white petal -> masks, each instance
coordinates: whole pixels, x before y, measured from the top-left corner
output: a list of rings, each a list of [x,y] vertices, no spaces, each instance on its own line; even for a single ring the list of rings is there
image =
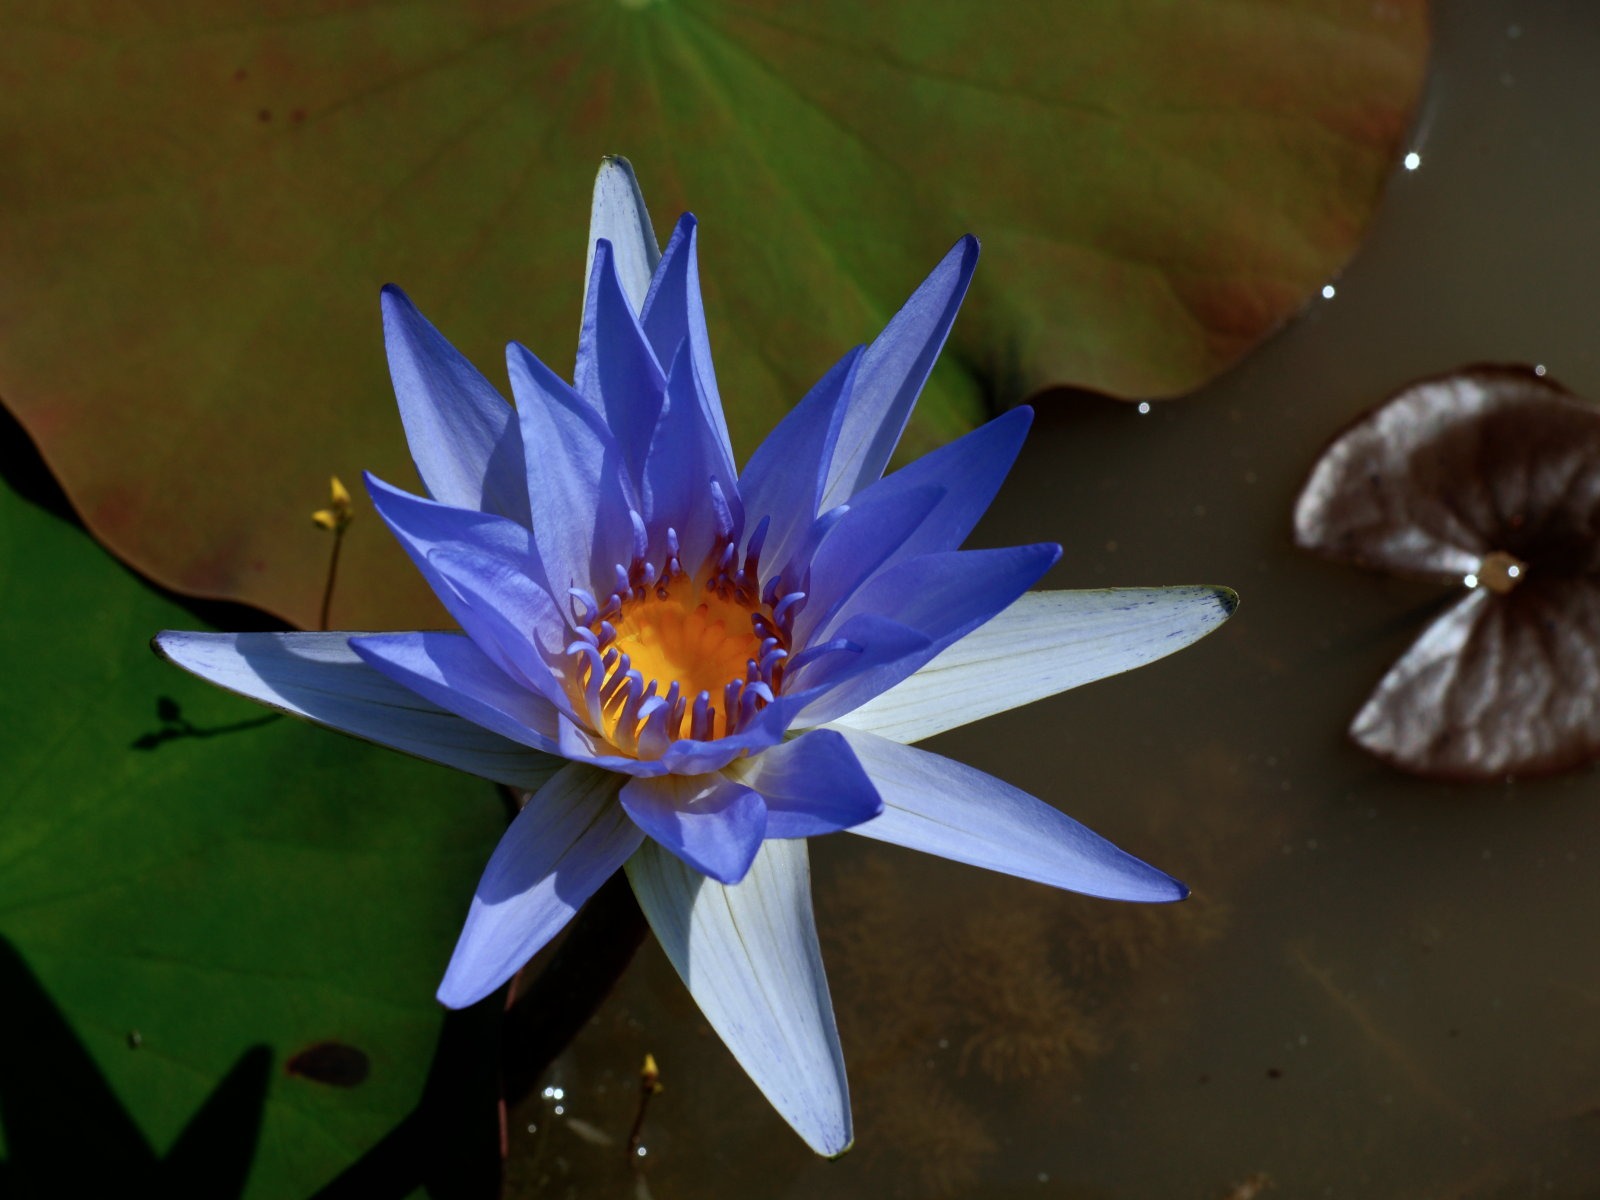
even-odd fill
[[[1186,886],[1129,854],[1041,800],[967,765],[869,734],[846,732],[845,736],[885,806],[880,816],[851,827],[850,832],[1040,883],[1106,898],[1147,902],[1173,902],[1187,896]]]
[[[766,840],[748,874],[738,885],[725,886],[705,878],[650,841],[626,864],[630,882],[657,938],[714,1029],[775,1108],[816,1152],[833,1157],[847,1150],[853,1138],[845,1070],[816,934],[805,840]]]
[[[1157,660],[1196,641],[1226,620],[1238,603],[1235,594],[1224,587],[1187,587],[1031,592],[895,686],[831,723],[907,743]]]
[[[410,754],[518,788],[535,792],[564,765],[563,760],[534,750],[470,722],[435,705],[366,664],[350,649],[346,633],[199,633],[170,631],[159,634],[152,645],[163,657],[209,682],[294,715]]]
[[[586,287],[591,278],[596,241],[603,238],[612,244],[616,270],[624,292],[637,315],[642,310],[654,270],[660,258],[660,251],[642,194],[630,163],[623,157],[606,157],[595,180],[584,278]]]

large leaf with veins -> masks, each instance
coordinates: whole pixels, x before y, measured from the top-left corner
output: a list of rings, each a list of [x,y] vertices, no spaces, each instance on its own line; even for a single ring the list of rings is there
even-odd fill
[[[1379,194],[1418,92],[1427,39],[1425,0],[1316,0],[1215,4],[1176,0],[918,4],[665,2],[352,4],[339,0],[128,4],[105,0],[5,0],[0,26],[0,394],[34,434],[95,534],[148,575],[185,591],[246,599],[307,625],[315,618],[326,549],[304,526],[330,471],[409,477],[379,346],[376,289],[393,279],[494,379],[505,339],[518,338],[564,369],[575,346],[589,184],[602,153],[631,156],[661,229],[684,207],[698,209],[713,342],[741,456],[843,349],[870,339],[943,250],[967,230],[985,239],[986,261],[911,436],[922,449],[1042,384],[1068,384],[1139,396],[1184,392],[1225,367],[1300,305],[1348,256]],[[434,619],[438,610],[372,521],[352,535],[334,623],[391,628]]]
[[[275,1196],[308,1196],[361,1156],[417,1103],[442,1022],[434,991],[481,869],[504,826],[503,805],[491,785],[280,716],[209,686],[155,658],[146,643],[163,626],[193,626],[195,619],[112,561],[88,536],[0,486],[0,656],[8,679],[0,694],[0,995],[12,1020],[0,1066],[0,1173],[25,1194],[110,1194],[108,1179],[136,1194],[225,1196]],[[179,1187],[180,1167],[201,1184]]]

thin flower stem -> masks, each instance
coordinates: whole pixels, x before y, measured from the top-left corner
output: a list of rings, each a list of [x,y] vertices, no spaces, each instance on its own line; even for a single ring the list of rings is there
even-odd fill
[[[336,582],[339,559],[345,530],[345,526],[341,524],[335,527],[333,531],[334,537],[324,591],[321,604],[318,629],[325,632],[329,629],[331,603]]]
[[[640,1075],[640,1095],[635,1117],[627,1142],[627,1154],[630,1165],[636,1170],[643,1168],[639,1152],[644,1123],[651,1098],[664,1089],[653,1055],[647,1054]]]

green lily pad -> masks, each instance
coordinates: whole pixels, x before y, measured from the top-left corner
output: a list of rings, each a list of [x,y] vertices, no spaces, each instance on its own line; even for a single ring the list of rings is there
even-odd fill
[[[564,369],[575,347],[590,180],[602,153],[630,155],[661,228],[690,206],[702,217],[702,268],[725,400],[741,455],[844,349],[869,339],[950,243],[969,230],[985,240],[986,261],[911,435],[920,450],[1043,385],[1068,384],[1126,396],[1176,395],[1220,372],[1302,304],[1349,256],[1378,198],[1419,92],[1428,37],[1426,0],[1297,0],[1219,5],[1173,0],[1098,0],[1077,4],[671,2],[351,5],[331,0],[143,6],[10,4],[0,14],[0,394],[33,433],[94,534],[147,575],[185,592],[248,600],[304,625],[315,621],[326,550],[305,525],[332,472],[410,479],[378,342],[377,287],[392,279],[493,378],[510,337]],[[397,548],[368,525],[351,536],[334,624],[401,628],[438,617]]]
[[[503,806],[491,786],[266,712],[160,663],[146,646],[154,630],[197,622],[111,560],[86,534],[0,486],[0,652],[8,682],[0,694],[0,758],[7,782],[0,812],[0,974],[11,1016],[0,1096],[0,1181],[56,1181],[38,1194],[75,1192],[72,1179],[167,1180],[157,1194],[230,1196],[247,1176],[246,1196],[307,1196],[361,1156],[417,1104],[442,1022],[432,996],[478,874],[504,825]],[[330,1076],[328,1045],[339,1046],[347,1068]]]

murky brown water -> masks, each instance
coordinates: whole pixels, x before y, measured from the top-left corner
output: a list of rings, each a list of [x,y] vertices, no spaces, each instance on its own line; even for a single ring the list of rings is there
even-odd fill
[[[1325,438],[1403,381],[1479,359],[1536,361],[1583,396],[1600,396],[1600,5],[1581,1],[1441,3],[1434,74],[1415,142],[1419,169],[1398,171],[1371,239],[1326,300],[1205,394],[1151,411],[1091,398],[1048,399],[1023,461],[976,541],[995,544],[1058,538],[1069,551],[1050,587],[1226,582],[1242,593],[1242,610],[1220,634],[1168,661],[939,738],[928,745],[1040,794],[1196,888],[1188,904],[1161,910],[1090,901],[845,836],[813,842],[820,921],[852,1079],[859,1145],[838,1164],[814,1159],[733,1064],[653,943],[511,1125],[513,1195],[577,1197],[1247,1197],[1270,1180],[1274,1195],[1487,1198],[1600,1196],[1600,781],[1590,771],[1537,783],[1459,789],[1393,774],[1343,741],[1344,723],[1442,598],[1437,591],[1326,564],[1289,547],[1290,504]],[[654,1052],[668,1086],[649,1111],[642,1173],[624,1161],[644,1052]]]

